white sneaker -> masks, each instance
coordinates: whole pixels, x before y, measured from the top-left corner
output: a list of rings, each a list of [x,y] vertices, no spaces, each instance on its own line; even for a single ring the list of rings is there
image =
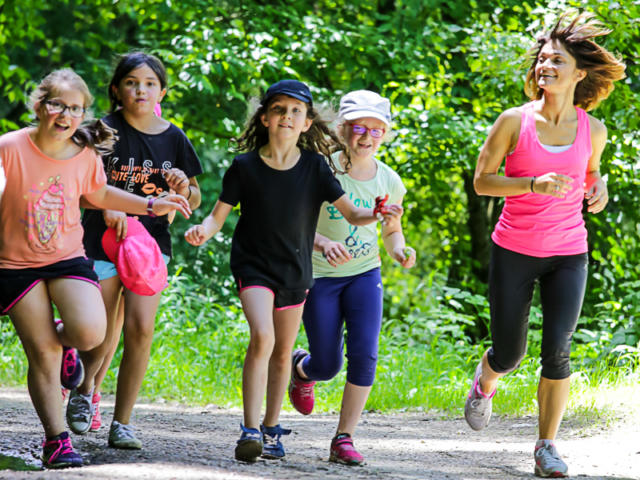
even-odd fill
[[[534,451],[535,465],[534,472],[536,476],[547,478],[559,478],[568,476],[568,467],[564,461],[560,458],[555,446],[551,440],[538,440]]]
[[[472,386],[465,403],[465,418],[470,427],[476,431],[484,429],[488,425],[492,412],[492,399],[496,391],[495,389],[490,395],[485,394],[480,387],[479,380],[482,370],[482,361],[477,366]]]

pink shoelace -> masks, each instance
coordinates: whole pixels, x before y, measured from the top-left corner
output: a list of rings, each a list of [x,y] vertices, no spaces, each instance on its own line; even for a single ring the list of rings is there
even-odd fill
[[[63,439],[57,439],[43,442],[43,447],[46,448],[53,444],[57,444],[58,448],[50,455],[47,461],[49,464],[54,461],[62,454],[72,453],[73,449],[70,438]]]

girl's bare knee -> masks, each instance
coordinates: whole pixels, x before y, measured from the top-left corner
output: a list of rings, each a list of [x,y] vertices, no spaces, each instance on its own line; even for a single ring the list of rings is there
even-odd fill
[[[105,336],[105,332],[89,331],[84,331],[79,335],[75,338],[74,347],[81,351],[89,351],[94,349],[98,347],[103,343]]]
[[[292,355],[291,349],[286,349],[280,348],[276,345],[273,351],[270,359],[270,363],[281,368],[286,368],[291,362],[291,353]]]
[[[59,367],[61,359],[61,346],[56,344],[47,344],[45,345],[40,345],[28,349],[27,354],[29,361],[29,367],[44,373],[51,370],[58,374],[59,374]]]
[[[257,356],[262,357],[272,355],[275,339],[273,333],[266,331],[260,331],[252,330],[248,349],[248,353],[253,356]]]
[[[135,321],[126,326],[125,333],[127,343],[132,342],[139,345],[146,345],[151,343],[153,338],[155,327],[155,322],[143,322]]]

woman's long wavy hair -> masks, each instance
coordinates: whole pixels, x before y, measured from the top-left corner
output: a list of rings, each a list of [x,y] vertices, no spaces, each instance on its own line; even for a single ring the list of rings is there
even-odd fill
[[[339,150],[348,151],[343,142],[329,126],[330,120],[325,118],[312,104],[305,104],[307,108],[307,118],[312,120],[311,126],[306,132],[302,132],[297,143],[298,148],[319,153],[330,159],[331,154]],[[261,121],[261,116],[267,113],[269,107],[278,96],[277,95],[265,101],[261,102],[254,113],[248,121],[244,131],[237,139],[231,139],[236,145],[233,150],[243,152],[257,150],[269,142],[268,131]],[[351,163],[349,158],[342,172],[332,162],[328,162],[335,174],[342,174],[349,170]]]
[[[596,43],[593,39],[607,35],[611,30],[607,29],[590,13],[584,12],[580,14],[569,12],[560,16],[555,26],[548,32],[542,35],[537,40],[537,44],[530,51],[531,65],[527,73],[525,83],[525,93],[533,100],[542,98],[543,90],[539,88],[535,74],[535,67],[541,50],[547,42],[559,41],[576,61],[576,68],[586,71],[586,77],[577,84],[574,95],[574,104],[588,111],[594,109],[602,100],[606,99],[614,88],[614,82],[625,77],[625,64],[615,55]]]
[[[30,95],[30,103],[39,118],[46,113],[45,103],[48,99],[53,98],[60,94],[61,90],[66,86],[80,92],[84,98],[83,106],[86,110],[83,123],[76,130],[71,139],[78,146],[91,148],[101,155],[111,154],[116,139],[115,131],[100,120],[93,120],[92,115],[89,109],[94,99],[83,79],[71,69],[59,69],[48,74]]]

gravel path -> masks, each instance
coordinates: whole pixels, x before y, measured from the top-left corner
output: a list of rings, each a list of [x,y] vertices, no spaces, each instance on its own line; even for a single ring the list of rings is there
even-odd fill
[[[367,460],[363,467],[346,467],[328,462],[328,446],[337,422],[336,415],[314,415],[306,417],[287,412],[282,418],[283,426],[293,429],[293,433],[284,439],[288,454],[284,461],[259,461],[254,464],[244,464],[233,460],[233,448],[239,432],[240,411],[205,407],[142,403],[135,408],[135,424],[145,447],[140,451],[119,451],[106,446],[107,429],[83,436],[73,436],[73,443],[89,464],[81,468],[58,471],[26,471],[0,470],[0,479],[196,479],[289,479],[304,480],[327,479],[511,479],[534,478],[532,451],[536,436],[535,418],[493,418],[490,426],[482,432],[470,431],[463,419],[443,420],[433,415],[421,413],[365,414],[356,436],[356,446]],[[606,429],[578,425],[570,419],[563,424],[558,448],[569,465],[572,477],[595,479],[640,479],[640,418],[620,419]],[[21,458],[38,467],[43,435],[25,389],[0,388],[0,453]],[[113,411],[113,397],[105,396],[102,403],[103,417],[109,421]]]

